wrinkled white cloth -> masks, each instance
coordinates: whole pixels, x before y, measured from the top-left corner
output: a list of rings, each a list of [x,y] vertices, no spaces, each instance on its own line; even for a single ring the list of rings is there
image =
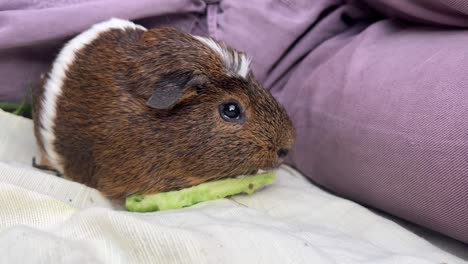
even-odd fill
[[[284,165],[277,173],[278,182],[250,196],[244,195],[203,203],[184,209],[151,213],[133,213],[116,209],[95,190],[31,168],[31,159],[37,152],[30,120],[0,111],[0,263],[225,263],[305,263],[309,264],[334,263],[416,264],[423,263],[466,263],[461,259],[444,251],[392,221],[376,214],[357,204],[330,194],[309,183],[297,172]]]

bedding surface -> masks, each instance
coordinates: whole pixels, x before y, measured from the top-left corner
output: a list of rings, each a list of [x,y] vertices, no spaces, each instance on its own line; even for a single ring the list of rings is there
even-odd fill
[[[458,257],[445,251],[400,225],[357,204],[330,194],[309,183],[301,174],[286,166],[279,169],[277,183],[250,196],[240,196],[199,204],[185,209],[144,214],[127,212],[115,207],[95,190],[31,168],[31,160],[37,153],[30,120],[0,111],[0,242],[0,263],[239,263],[438,263],[468,263],[462,260],[464,248],[458,243]]]

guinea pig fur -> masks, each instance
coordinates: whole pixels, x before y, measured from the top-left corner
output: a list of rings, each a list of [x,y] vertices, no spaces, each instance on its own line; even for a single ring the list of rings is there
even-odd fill
[[[252,173],[260,169],[268,170],[279,166],[294,142],[295,131],[285,109],[255,79],[249,67],[250,61],[247,56],[213,39],[184,33],[169,27],[146,29],[129,21],[115,18],[95,25],[69,41],[61,50],[51,68],[34,91],[33,100],[34,131],[41,153],[41,164],[53,167],[67,178],[97,189],[110,198],[121,198],[136,192],[152,193],[169,191],[189,187],[206,181]]]

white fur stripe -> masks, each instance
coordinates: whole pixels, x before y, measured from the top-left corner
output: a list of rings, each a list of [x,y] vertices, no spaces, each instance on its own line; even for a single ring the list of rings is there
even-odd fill
[[[250,70],[250,68],[251,58],[245,55],[246,54],[241,54],[240,57],[240,65],[238,70],[237,73],[244,78],[246,78]],[[235,53],[238,55],[239,57],[239,53]]]
[[[207,38],[199,36],[193,36],[197,39],[209,47],[219,55],[221,59],[224,63],[227,70],[230,71],[234,71],[234,73],[242,77],[242,78],[246,78],[250,68],[251,59],[244,54],[235,51],[232,53],[211,38]]]
[[[136,29],[147,30],[143,27],[135,24],[129,21],[115,18],[96,24],[89,29],[78,35],[66,44],[59,53],[53,64],[49,77],[44,86],[44,92],[40,116],[40,122],[42,127],[40,133],[47,157],[53,167],[63,173],[63,168],[60,156],[56,151],[54,146],[55,140],[54,128],[55,124],[57,100],[62,93],[63,86],[67,71],[74,61],[77,52],[93,41],[98,38],[101,33],[114,29]]]

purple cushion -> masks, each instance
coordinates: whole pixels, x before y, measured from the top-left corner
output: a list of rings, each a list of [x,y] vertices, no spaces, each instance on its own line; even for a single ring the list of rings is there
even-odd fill
[[[413,0],[347,0],[347,2],[359,4],[363,2],[368,4],[371,7],[389,17],[401,19],[415,22],[436,25],[451,26],[468,27],[468,2],[463,0],[421,0],[417,1]]]
[[[344,33],[328,40],[303,60],[290,76],[283,88],[274,93],[288,108],[298,131],[298,143],[291,157],[292,163],[317,183],[343,196],[468,242],[468,76],[467,72],[468,64],[468,35],[466,31],[447,31],[400,25],[387,20],[375,23],[363,31],[352,36]]]

